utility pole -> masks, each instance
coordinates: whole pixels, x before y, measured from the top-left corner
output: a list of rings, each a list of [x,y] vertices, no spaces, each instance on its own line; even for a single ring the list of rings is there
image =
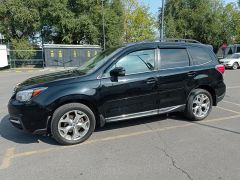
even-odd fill
[[[44,47],[44,42],[45,44],[44,40],[45,41],[44,37],[45,39],[44,35],[45,37],[45,31],[47,28],[47,26],[43,26],[41,32],[41,37],[42,51],[42,57],[43,63],[42,64],[44,69],[45,65],[45,60]]]
[[[103,38],[103,48],[105,51],[106,47],[106,41],[105,28],[105,24],[104,9],[104,0],[100,0],[102,1],[102,24]]]
[[[162,12],[161,16],[162,14],[161,19],[161,31],[160,38],[163,39],[164,37],[164,20],[165,6],[165,0],[162,0]]]

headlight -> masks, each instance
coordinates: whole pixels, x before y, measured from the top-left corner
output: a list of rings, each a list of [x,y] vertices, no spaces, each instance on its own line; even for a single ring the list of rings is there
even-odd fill
[[[38,95],[43,91],[47,89],[46,87],[42,87],[40,88],[25,90],[17,92],[16,96],[16,100],[20,101],[21,102],[25,102],[29,101],[32,97],[34,97]]]

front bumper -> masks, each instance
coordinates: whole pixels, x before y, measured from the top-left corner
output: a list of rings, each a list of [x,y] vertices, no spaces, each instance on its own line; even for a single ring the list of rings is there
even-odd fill
[[[233,64],[225,63],[220,63],[226,67],[224,68],[232,68],[233,66]]]
[[[49,116],[45,108],[42,107],[33,102],[23,103],[21,103],[13,99],[12,98],[9,102],[8,106],[9,116],[10,114],[9,120],[13,126],[19,129],[35,134],[46,134],[47,132],[48,122]]]

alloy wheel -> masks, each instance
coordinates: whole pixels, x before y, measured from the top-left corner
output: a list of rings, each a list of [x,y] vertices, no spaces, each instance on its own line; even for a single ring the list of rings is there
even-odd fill
[[[193,103],[192,109],[194,116],[199,117],[197,118],[202,118],[207,116],[210,109],[211,102],[210,101],[209,97],[207,95],[203,94],[200,94],[198,95],[194,98]]]
[[[233,69],[236,70],[238,69],[238,64],[236,63],[233,64]]]
[[[61,136],[67,140],[76,141],[82,138],[86,135],[89,130],[90,126],[90,121],[88,116],[83,112],[79,110],[73,110],[64,114],[61,118],[58,123],[58,131]]]

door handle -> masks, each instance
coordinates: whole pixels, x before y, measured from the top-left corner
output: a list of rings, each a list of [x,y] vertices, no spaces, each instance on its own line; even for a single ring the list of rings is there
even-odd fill
[[[157,78],[150,78],[146,80],[146,83],[149,84],[156,84],[157,82]]]
[[[196,75],[196,72],[194,71],[190,71],[189,73],[188,71],[188,76],[191,77]]]

